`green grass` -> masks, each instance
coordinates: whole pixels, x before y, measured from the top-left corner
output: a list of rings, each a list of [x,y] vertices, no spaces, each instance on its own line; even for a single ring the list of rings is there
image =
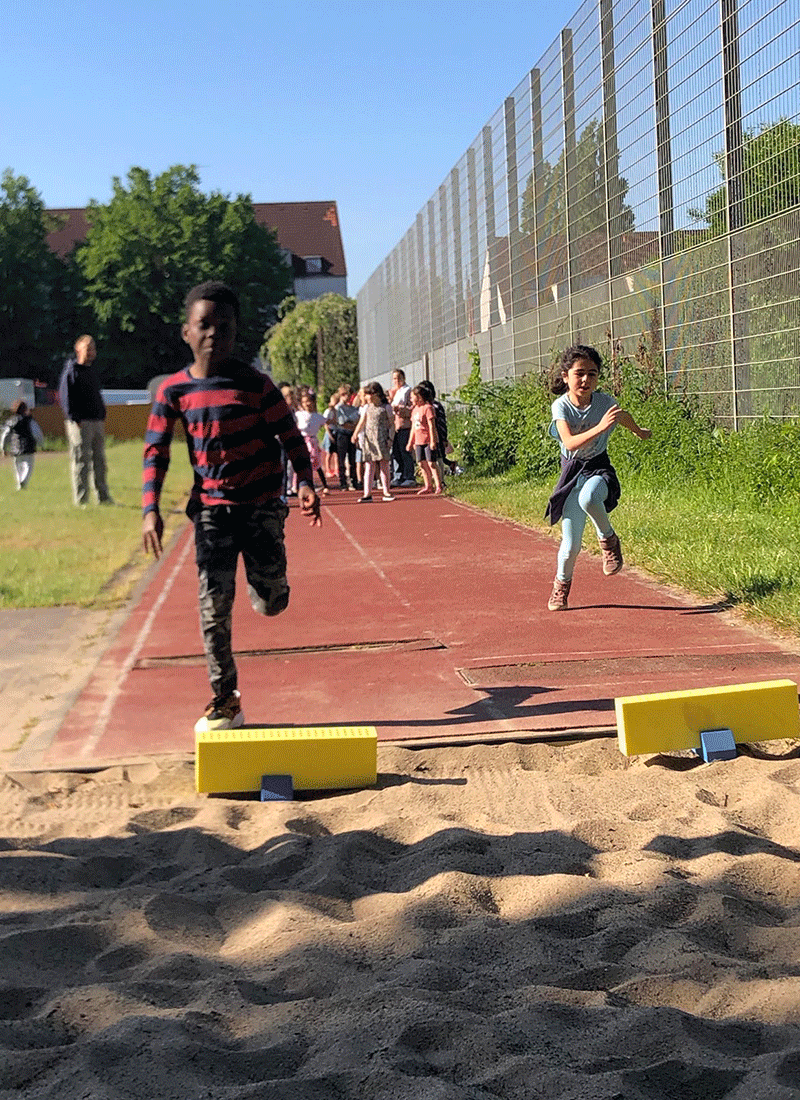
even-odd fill
[[[20,493],[15,487],[12,458],[0,462],[0,543],[2,547],[2,567],[0,571],[0,608],[47,607],[66,605],[101,608],[118,606],[127,596],[148,562],[141,548],[141,476],[143,444],[137,441],[119,443],[107,442],[108,484],[117,507],[101,507],[91,504],[84,510],[72,505],[68,453],[40,450],[29,487]],[[162,510],[167,526],[166,539],[184,519],[172,511],[181,507],[192,481],[182,446],[177,447],[162,499]]]
[[[737,498],[735,485],[724,491],[688,484],[659,491],[630,480],[623,482],[623,497],[612,519],[622,539],[626,562],[639,566],[660,579],[692,591],[723,606],[741,610],[747,618],[800,640],[800,513],[791,502],[760,507]],[[543,516],[555,477],[546,483],[528,481],[515,469],[492,478],[467,475],[449,481],[449,489],[458,499],[532,527],[549,530]],[[589,522],[583,546],[597,545]],[[557,543],[554,538],[553,551],[554,569]],[[560,526],[551,530],[559,538]]]

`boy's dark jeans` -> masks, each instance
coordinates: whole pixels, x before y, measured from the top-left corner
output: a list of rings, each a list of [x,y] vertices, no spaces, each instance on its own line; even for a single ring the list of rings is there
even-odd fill
[[[237,564],[239,555],[243,558],[251,603],[255,611],[270,616],[278,614],[287,607],[289,600],[284,539],[284,524],[289,510],[281,500],[275,500],[264,504],[203,506],[195,518],[195,542],[198,579],[200,621],[211,686],[215,700],[220,701],[237,688],[237,671],[233,656],[231,630]]]

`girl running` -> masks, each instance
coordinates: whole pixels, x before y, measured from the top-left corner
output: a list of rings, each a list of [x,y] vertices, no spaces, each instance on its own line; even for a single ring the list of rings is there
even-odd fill
[[[580,548],[587,515],[592,520],[602,548],[604,575],[613,575],[623,567],[623,560],[619,538],[609,521],[608,514],[617,504],[620,494],[620,485],[606,450],[608,438],[618,423],[641,439],[650,439],[651,431],[638,426],[631,415],[619,407],[613,397],[597,389],[601,364],[600,354],[593,347],[577,345],[567,349],[562,356],[559,373],[551,387],[552,392],[560,395],[552,404],[551,436],[560,440],[561,458],[561,475],[549,502],[545,515],[552,525],[562,519],[562,538],[558,553],[556,578],[547,608],[552,611],[566,609],[575,564]]]

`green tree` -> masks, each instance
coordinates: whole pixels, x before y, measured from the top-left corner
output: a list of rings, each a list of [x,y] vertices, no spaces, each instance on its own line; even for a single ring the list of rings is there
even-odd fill
[[[295,386],[304,385],[316,387],[317,375],[317,334],[319,326],[315,301],[300,302],[292,305],[291,301],[281,303],[280,311],[283,315],[281,320],[269,329],[265,336],[261,350],[262,358],[267,362],[276,381],[285,381]]]
[[[342,384],[357,385],[359,376],[356,301],[336,294],[326,294],[315,300],[298,303],[286,312],[282,319],[267,332],[262,347],[262,357],[268,360],[273,376],[278,380],[287,381],[294,385],[309,385],[324,394],[330,394]],[[290,303],[282,304],[281,309],[285,310]]]
[[[39,194],[25,176],[15,176],[11,169],[5,169],[0,182],[0,372],[6,377],[23,377],[46,380],[52,384],[57,378],[62,340],[62,322],[68,307],[68,274],[65,266],[52,252],[47,243],[47,234],[54,227]]]
[[[800,205],[800,125],[782,118],[775,124],[764,124],[758,132],[749,131],[744,134],[741,152],[741,169],[736,196],[741,203],[742,225],[748,225]],[[727,231],[728,189],[731,181],[727,181],[707,196],[704,209],[690,209],[690,215],[697,221],[705,222],[714,237]],[[726,155],[720,151],[715,158],[722,177],[726,176]]]
[[[218,192],[202,194],[196,167],[176,166],[155,177],[138,166],[129,171],[126,183],[114,177],[112,198],[106,203],[91,202],[86,212],[90,228],[85,242],[77,247],[75,260],[86,284],[86,302],[95,317],[96,334],[105,378],[120,385],[145,386],[151,377],[177,369],[189,357],[180,335],[185,294],[193,285],[212,278],[228,282],[238,294],[242,305],[236,354],[249,361],[257,354],[264,327],[275,315],[276,307],[291,286],[292,275],[273,233],[255,222],[250,196],[240,195],[233,199]]]
[[[356,303],[355,299],[327,293],[317,300],[317,313],[320,325],[320,338],[321,376],[318,381],[320,390],[328,395],[344,383],[357,387],[359,383],[359,364]]]

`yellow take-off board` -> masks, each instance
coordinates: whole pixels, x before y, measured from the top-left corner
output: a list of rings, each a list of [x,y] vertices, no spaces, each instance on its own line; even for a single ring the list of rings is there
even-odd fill
[[[260,790],[262,776],[269,774],[292,775],[294,790],[344,789],[375,785],[377,778],[377,732],[375,727],[314,727],[310,728],[244,728],[196,733],[196,788],[198,793],[234,793]]]
[[[789,679],[764,682],[625,697],[615,699],[619,749],[627,755],[673,751],[700,747],[700,731],[729,727],[737,743],[784,738],[797,738],[800,734],[800,711],[798,707],[798,685]]]

